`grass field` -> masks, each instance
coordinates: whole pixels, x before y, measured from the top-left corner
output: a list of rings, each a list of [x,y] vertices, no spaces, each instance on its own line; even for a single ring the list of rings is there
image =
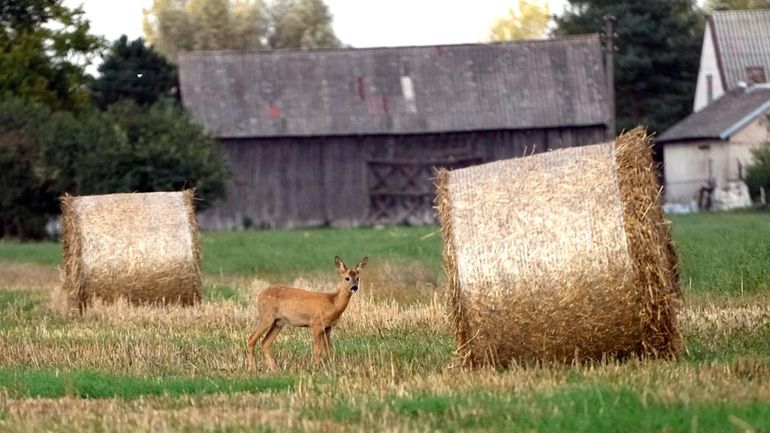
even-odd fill
[[[443,284],[440,261],[441,239],[434,228],[283,231],[204,234],[202,238],[206,276],[206,301],[196,309],[98,305],[79,320],[64,318],[49,311],[48,296],[58,280],[59,247],[54,243],[30,244],[0,243],[0,432],[74,431],[282,431],[597,431],[770,432],[770,216],[759,214],[684,215],[673,219],[673,232],[681,260],[682,285],[688,299],[680,320],[688,351],[678,362],[650,361],[500,370],[463,371],[453,367],[453,343],[444,313]],[[268,283],[301,284],[324,290],[334,285],[332,259],[336,253],[351,263],[364,253],[370,257],[363,288],[356,296],[335,331],[335,359],[332,365],[313,366],[310,360],[310,337],[307,330],[285,330],[272,348],[282,371],[269,374],[260,364],[256,373],[245,370],[244,342],[257,318],[252,299]]]

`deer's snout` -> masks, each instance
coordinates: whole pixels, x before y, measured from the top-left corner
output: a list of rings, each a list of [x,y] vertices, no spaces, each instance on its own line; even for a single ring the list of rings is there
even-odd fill
[[[355,284],[351,285],[350,289],[352,292],[356,292],[358,289],[358,285],[357,283],[353,283]]]

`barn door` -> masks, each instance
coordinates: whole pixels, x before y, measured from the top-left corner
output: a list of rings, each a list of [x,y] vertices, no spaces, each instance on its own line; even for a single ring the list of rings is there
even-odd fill
[[[423,161],[375,159],[368,161],[370,206],[369,219],[370,224],[392,224],[405,223],[415,225],[433,224],[435,220],[434,216],[433,203],[435,192],[433,181],[435,167],[443,167],[449,169],[461,168],[481,163],[481,158],[475,157],[467,157],[460,159]]]

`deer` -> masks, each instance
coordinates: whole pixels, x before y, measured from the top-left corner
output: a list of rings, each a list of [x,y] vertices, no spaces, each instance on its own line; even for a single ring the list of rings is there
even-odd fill
[[[352,295],[359,290],[359,272],[367,265],[368,257],[364,257],[350,270],[339,257],[335,256],[334,260],[335,266],[343,280],[335,292],[327,293],[309,291],[304,289],[278,285],[268,287],[259,294],[257,301],[259,320],[256,330],[249,335],[247,343],[247,354],[248,364],[251,369],[255,369],[254,350],[257,341],[263,336],[261,347],[265,362],[270,371],[275,371],[277,367],[270,350],[270,346],[285,325],[310,328],[313,339],[313,362],[319,364],[322,354],[331,360],[331,329],[337,324],[348,305]]]

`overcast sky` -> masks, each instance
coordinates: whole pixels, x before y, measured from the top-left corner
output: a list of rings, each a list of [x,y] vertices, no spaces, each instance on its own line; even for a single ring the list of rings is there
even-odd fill
[[[486,36],[492,22],[498,17],[505,15],[508,7],[517,4],[517,0],[325,0],[334,17],[334,28],[337,35],[344,43],[357,47],[416,45],[465,43],[481,42]],[[126,34],[132,39],[142,36],[142,8],[148,8],[153,0],[64,0],[68,6],[83,5],[92,26],[93,33],[104,35],[110,41],[117,39],[122,34]],[[566,0],[547,0],[552,13],[561,13]]]

